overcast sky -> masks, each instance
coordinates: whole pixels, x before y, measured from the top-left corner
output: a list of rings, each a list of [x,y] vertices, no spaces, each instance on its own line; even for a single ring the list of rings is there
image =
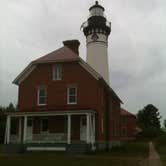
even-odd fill
[[[131,112],[135,113],[146,105],[151,103],[157,107],[161,111],[162,116],[166,118],[166,0],[99,0],[99,3],[105,7],[107,19],[112,22],[112,31],[109,37],[109,48],[108,46],[110,71],[111,86],[120,97],[124,103],[122,106]],[[12,84],[13,79],[33,60],[57,49],[62,46],[62,40],[77,39],[81,41],[80,51],[80,55],[85,61],[86,55],[86,45],[84,36],[80,29],[81,24],[87,19],[89,7],[94,4],[95,0],[9,0],[0,0],[0,21],[1,19],[0,33],[0,105],[8,105],[10,102],[17,103],[17,95],[18,91],[17,86]]]

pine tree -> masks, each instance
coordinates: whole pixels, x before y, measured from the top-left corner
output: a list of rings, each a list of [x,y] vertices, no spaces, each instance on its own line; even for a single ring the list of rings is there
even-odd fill
[[[143,135],[145,136],[154,137],[152,136],[157,136],[158,132],[159,130],[160,132],[160,121],[161,117],[159,112],[157,108],[151,104],[146,105],[143,109],[138,111],[137,116],[137,124],[142,130]]]

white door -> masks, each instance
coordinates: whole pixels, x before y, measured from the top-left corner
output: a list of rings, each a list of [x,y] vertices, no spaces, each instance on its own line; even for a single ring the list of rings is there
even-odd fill
[[[28,119],[27,122],[27,136],[26,140],[28,141],[32,140],[32,134],[33,126],[32,128],[33,123],[32,119]]]
[[[87,130],[86,123],[86,117],[84,116],[82,116],[80,120],[80,140],[82,141],[86,141],[86,128]]]

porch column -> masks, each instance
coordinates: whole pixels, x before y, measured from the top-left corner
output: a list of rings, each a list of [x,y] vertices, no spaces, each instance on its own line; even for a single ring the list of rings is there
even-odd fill
[[[19,117],[19,132],[18,130],[19,140],[21,144],[21,121],[22,117]]]
[[[71,116],[72,115],[68,114],[68,123],[67,127],[68,125],[67,132],[67,143],[70,144],[71,142]]]
[[[93,132],[93,145],[95,142],[95,115],[94,113],[92,120],[93,118],[93,130],[92,128]]]
[[[87,138],[86,139],[87,143],[90,143],[90,116],[89,115],[91,114],[86,114],[86,116],[87,124],[86,122],[87,126],[86,133],[87,131],[86,136]]]
[[[26,140],[27,130],[27,116],[24,116],[24,124],[23,137],[23,144]]]
[[[92,145],[93,139],[93,130],[92,126],[93,128],[92,123],[92,114],[90,112],[89,118],[90,124],[90,128],[89,126],[90,130],[89,132],[90,134],[90,142]]]
[[[9,144],[10,140],[10,132],[11,122],[11,118],[8,114],[7,118],[6,127],[6,143]]]

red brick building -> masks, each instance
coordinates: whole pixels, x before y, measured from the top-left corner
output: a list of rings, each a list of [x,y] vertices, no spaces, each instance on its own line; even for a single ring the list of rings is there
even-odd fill
[[[121,109],[120,115],[121,127],[121,140],[126,141],[132,140],[135,139],[136,131],[136,116],[133,114],[122,108]]]
[[[13,82],[15,84],[19,86],[18,101],[18,112],[7,113],[7,122],[5,139],[5,143],[10,145],[13,144],[18,144],[26,150],[54,150],[71,151],[83,149],[82,151],[101,149],[108,149],[115,145],[120,145],[121,137],[121,130],[122,126],[121,121],[121,100],[109,85],[109,78],[107,54],[108,38],[111,31],[111,24],[108,23],[103,13],[105,9],[96,2],[89,10],[91,14],[86,23],[82,25],[84,34],[87,40],[87,62],[80,58],[78,49],[80,44],[78,40],[69,40],[63,42],[64,46],[61,48],[56,50],[51,53],[33,61],[21,72]]]

